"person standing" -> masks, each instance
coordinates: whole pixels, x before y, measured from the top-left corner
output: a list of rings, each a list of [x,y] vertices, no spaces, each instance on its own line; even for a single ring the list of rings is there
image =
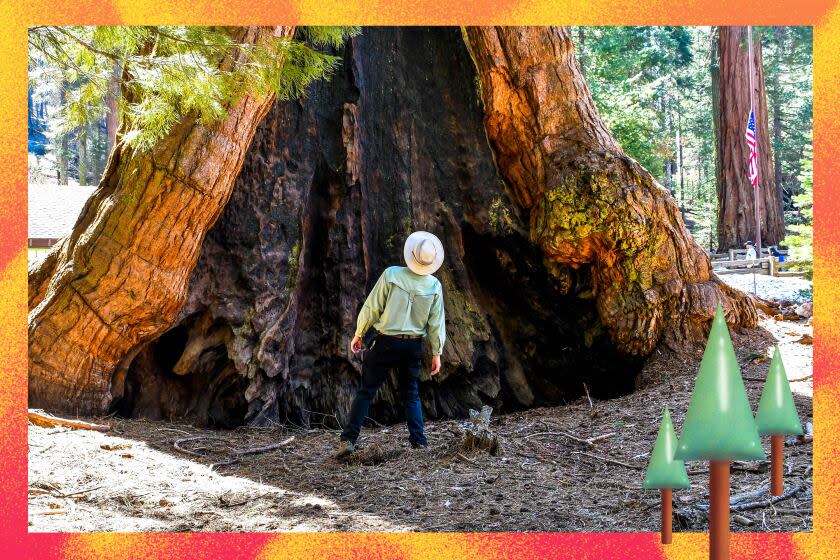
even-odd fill
[[[753,242],[748,240],[745,244],[746,248],[746,253],[745,260],[753,260],[757,259],[757,255],[755,247],[753,244]]]
[[[405,242],[403,254],[407,266],[391,266],[384,271],[367,297],[358,316],[356,330],[349,349],[355,354],[363,348],[362,339],[370,328],[376,330],[363,360],[361,384],[354,398],[347,423],[341,434],[336,458],[342,458],[354,452],[361,427],[373,399],[392,368],[397,370],[401,397],[404,403],[410,445],[415,448],[427,447],[428,442],[424,434],[424,423],[418,389],[418,379],[424,355],[422,337],[428,336],[433,354],[431,376],[437,375],[441,367],[441,353],[446,339],[443,294],[441,283],[432,274],[440,268],[444,258],[443,245],[433,233],[418,230],[409,236]]]

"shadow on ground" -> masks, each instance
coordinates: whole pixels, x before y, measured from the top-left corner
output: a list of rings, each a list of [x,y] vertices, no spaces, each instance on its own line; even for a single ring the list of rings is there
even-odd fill
[[[30,531],[658,531],[659,494],[640,487],[663,407],[668,404],[678,433],[693,389],[700,352],[676,355],[657,352],[644,369],[637,392],[616,399],[590,402],[586,397],[560,407],[537,409],[495,417],[491,425],[503,441],[504,455],[497,457],[461,450],[456,420],[428,424],[429,449],[410,449],[404,424],[364,429],[357,456],[342,463],[332,458],[339,434],[334,430],[285,426],[214,431],[179,423],[110,419],[114,429],[107,434],[30,426]],[[786,488],[802,487],[796,495],[776,504],[741,512],[732,518],[734,531],[806,531],[812,529],[811,443],[786,446]],[[797,342],[808,327],[803,323],[762,323],[765,328],[733,335],[751,403],[755,409],[769,362],[765,357],[774,343],[781,343],[783,355],[795,357],[787,365],[788,377],[796,379],[811,371],[810,349]],[[697,506],[708,502],[708,476],[706,464],[690,463],[691,489],[675,492],[676,530],[706,531],[706,519]],[[769,480],[769,464],[763,461],[733,464],[732,494],[743,494],[761,489]],[[811,380],[792,384],[802,423],[812,422]],[[261,447],[293,436],[294,440],[277,451],[237,456],[233,451]]]

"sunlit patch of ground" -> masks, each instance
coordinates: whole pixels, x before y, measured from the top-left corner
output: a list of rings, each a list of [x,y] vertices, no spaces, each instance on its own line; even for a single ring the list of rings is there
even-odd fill
[[[284,488],[282,481],[272,479],[265,482],[216,473],[206,464],[154,449],[142,441],[97,432],[56,428],[43,428],[31,425],[29,429],[29,531],[324,531],[341,530],[364,531],[405,531],[410,527],[391,523],[379,517],[337,505],[334,501],[313,493],[301,493]],[[155,428],[163,439],[175,429],[161,424]]]

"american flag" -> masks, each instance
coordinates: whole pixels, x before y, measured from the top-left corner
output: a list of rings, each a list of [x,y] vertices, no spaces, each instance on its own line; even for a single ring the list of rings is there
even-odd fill
[[[757,155],[757,151],[756,132],[754,111],[751,110],[748,120],[745,135],[749,149],[749,171],[748,169],[749,178],[753,187],[757,185],[758,178]]]

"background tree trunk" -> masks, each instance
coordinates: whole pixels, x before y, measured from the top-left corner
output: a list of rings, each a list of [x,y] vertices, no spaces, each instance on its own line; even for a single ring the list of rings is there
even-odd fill
[[[723,305],[731,325],[755,326],[757,318],[754,306],[746,296],[726,286],[713,275],[707,254],[693,241],[685,227],[674,199],[639,165],[624,155],[597,113],[588,88],[579,71],[569,35],[564,28],[470,27],[465,30],[480,79],[488,137],[503,177],[511,187],[515,201],[529,214],[531,240],[541,248],[546,262],[591,268],[598,311],[616,346],[626,354],[647,355],[663,337],[672,344],[701,340],[719,302]]]
[[[402,264],[402,243],[413,229],[427,229],[442,237],[447,257],[438,275],[444,286],[448,336],[440,377],[421,376],[421,398],[428,417],[462,417],[486,403],[501,411],[562,402],[583,393],[583,381],[598,398],[630,392],[644,356],[665,333],[680,341],[701,340],[717,301],[723,302],[733,325],[754,325],[756,316],[751,303],[713,278],[706,255],[690,240],[672,198],[622,152],[601,123],[570,53],[571,45],[563,30],[510,30],[511,44],[505,43],[516,72],[493,57],[474,65],[458,28],[366,28],[340,51],[345,64],[332,81],[313,84],[305,100],[278,103],[259,127],[228,206],[206,239],[190,283],[189,298],[173,328],[140,351],[128,368],[120,412],[154,418],[187,415],[207,424],[343,422],[359,379],[360,363],[347,349],[364,296],[386,266]],[[403,410],[394,378],[383,385],[370,416],[381,423],[403,419]],[[540,72],[532,85],[518,64],[524,48],[533,48]],[[507,90],[510,112],[500,114],[496,104]],[[470,45],[485,35],[493,30],[469,30]],[[524,131],[513,138],[500,133],[502,125]],[[524,89],[512,93],[510,77]],[[562,234],[563,219],[574,229]]]
[[[120,65],[116,62],[114,62],[112,73],[112,78],[108,86],[108,91],[105,99],[105,103],[107,108],[106,121],[107,147],[107,152],[109,155],[116,142],[117,132],[119,125],[118,102],[120,91],[120,75],[122,71]]]
[[[78,163],[77,167],[78,175],[78,181],[80,186],[84,186],[88,184],[88,170],[89,166],[87,144],[87,137],[88,125],[85,124],[76,129],[76,142]]]
[[[186,300],[189,276],[196,262],[206,231],[213,225],[227,201],[254,131],[274,99],[245,96],[229,107],[227,118],[205,128],[193,118],[185,118],[171,133],[146,154],[121,145],[112,156],[98,190],[84,208],[71,236],[64,240],[59,250],[33,273],[30,288],[29,343],[29,405],[91,413],[104,413],[121,390],[123,372],[118,365],[170,326]],[[235,30],[236,40],[243,43],[262,42],[273,36],[291,36],[294,27],[248,27]],[[224,59],[221,64],[235,64],[242,56],[240,52]]]
[[[747,27],[734,27],[718,27],[717,32],[717,65],[719,69],[718,87],[714,91],[716,102],[717,157],[719,161],[717,179],[718,201],[718,248],[722,250],[742,246],[745,240],[756,240],[754,204],[755,191],[759,192],[759,211],[761,223],[762,245],[766,247],[780,242],[784,237],[784,221],[776,187],[772,155],[772,144],[768,129],[768,109],[760,42],[754,37],[753,51],[755,72],[754,83],[756,130],[758,149],[758,185],[754,190],[748,178],[748,148],[744,136],[750,105]]]
[[[59,145],[60,147],[58,155],[57,153],[58,169],[58,185],[68,185],[69,181],[69,157],[68,134],[62,131]],[[64,104],[66,96],[65,88],[67,84],[63,82],[59,90],[60,103]]]
[[[782,103],[781,86],[778,79],[773,81],[772,86],[768,92],[768,98],[772,108],[772,122],[773,148],[775,156],[773,159],[774,169],[774,180],[777,192],[778,201],[781,207],[782,216],[784,216],[784,210],[789,204],[791,198],[788,194],[788,201],[785,200],[784,178],[783,174],[781,153],[783,149],[782,136]],[[785,28],[781,26],[773,26],[773,35],[775,39],[777,52],[784,52],[785,46]]]
[[[596,398],[631,392],[641,359],[619,352],[598,318],[589,271],[546,262],[529,238],[528,221],[506,189],[488,145],[474,67],[458,28],[366,28],[340,51],[345,63],[331,81],[312,84],[305,100],[277,103],[259,128],[228,206],[206,239],[190,284],[189,299],[175,327],[140,352],[130,367],[120,408],[124,414],[163,418],[188,414],[197,421],[220,425],[285,421],[343,423],[360,376],[361,362],[347,350],[364,296],[387,265],[403,265],[402,246],[413,229],[433,230],[443,241],[447,257],[437,275],[443,282],[448,334],[441,376],[429,379],[427,363],[421,378],[421,398],[428,417],[466,417],[469,409],[487,404],[504,411],[563,402],[583,393],[583,381]],[[369,415],[379,422],[401,421],[405,416],[394,378],[387,380]]]

